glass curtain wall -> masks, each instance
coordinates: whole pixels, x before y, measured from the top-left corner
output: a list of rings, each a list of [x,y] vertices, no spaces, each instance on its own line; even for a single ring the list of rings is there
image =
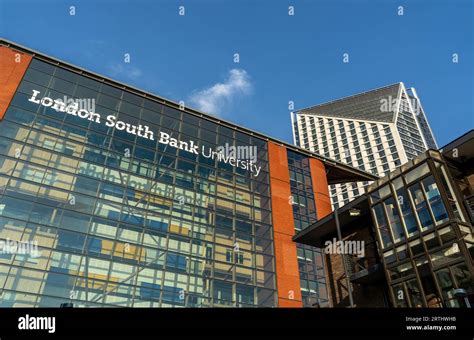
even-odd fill
[[[29,306],[56,307],[71,300],[77,306],[125,306],[148,307],[171,306],[276,306],[275,276],[267,150],[265,141],[89,77],[34,59],[31,64],[0,126],[0,240],[38,244],[36,256],[16,253],[0,255],[0,288],[3,293],[0,306]],[[258,176],[240,168],[157,142],[159,130],[179,140],[196,142],[201,147],[214,150],[219,146],[242,146],[255,148],[258,165],[262,167]],[[38,98],[46,97],[78,101],[104,118],[109,116],[135,126],[146,125],[156,134],[154,140],[91,121],[28,101],[34,91],[39,91]]]
[[[437,160],[429,158],[400,175],[392,176],[382,185],[370,192],[371,207],[388,280],[391,290],[393,304],[398,307],[461,307],[466,305],[464,300],[454,296],[455,289],[464,289],[467,299],[473,300],[474,288],[472,265],[472,244],[468,241],[472,239],[472,230],[467,224],[459,201],[451,186],[451,179],[445,169],[445,165],[438,155]]]
[[[288,157],[293,214],[295,225],[295,233],[300,231],[317,221],[316,207],[314,199],[314,193],[308,157],[289,150],[287,151]],[[324,271],[324,263],[321,249],[300,244],[297,244],[297,251],[302,297],[304,307],[310,307],[319,306],[323,307],[328,305],[328,299],[325,274]]]

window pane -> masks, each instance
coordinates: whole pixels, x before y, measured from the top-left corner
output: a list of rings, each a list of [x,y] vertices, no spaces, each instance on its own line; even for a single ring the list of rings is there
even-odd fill
[[[398,307],[408,307],[408,305],[405,296],[405,292],[403,286],[403,284],[400,284],[392,286],[392,290],[395,300],[395,306]]]
[[[435,162],[438,173],[441,179],[442,184],[444,188],[447,193],[450,204],[456,218],[461,221],[465,221],[465,219],[458,202],[455,198],[452,187],[449,182],[448,178],[449,178],[447,174],[443,165],[437,162]]]
[[[375,215],[380,236],[382,243],[382,247],[384,248],[392,245],[392,243],[389,230],[388,231],[388,226],[383,209],[383,205],[379,204],[374,207],[374,209]]]
[[[463,263],[452,268],[454,276],[455,279],[459,288],[462,288],[466,290],[468,294],[473,294],[474,292],[474,282],[473,278],[468,269],[466,265]]]
[[[455,286],[450,274],[449,269],[445,268],[436,272],[437,281],[441,289],[442,295],[445,303],[447,307],[460,307],[460,305],[456,298],[454,298],[454,292]]]
[[[408,233],[408,238],[418,233],[418,228],[416,220],[412,209],[410,205],[409,199],[405,188],[401,188],[397,190],[397,198],[405,225]]]
[[[411,307],[414,307],[419,308],[423,307],[423,303],[421,291],[415,279],[414,279],[412,280],[411,280],[406,283],[408,294],[409,299],[411,303]]]
[[[399,214],[394,201],[393,196],[385,201],[385,205],[391,229],[393,234],[394,240],[394,242],[398,242],[405,239],[405,233],[404,231],[401,223]]]
[[[450,262],[458,260],[461,258],[461,254],[458,246],[456,242],[453,245],[449,247],[434,253],[430,255],[433,267],[438,267]]]
[[[426,174],[429,173],[429,168],[427,163],[422,164],[422,165],[417,167],[409,172],[404,176],[407,183],[410,183],[420,178]]]
[[[442,307],[441,299],[433,277],[433,274],[429,265],[429,261],[424,256],[416,261],[416,265],[417,269],[423,289],[428,308],[438,308]]]
[[[422,181],[424,189],[433,213],[435,219],[437,224],[440,224],[448,220],[448,216],[444,205],[437,185],[434,180],[434,176],[430,176]]]
[[[417,183],[408,188],[413,199],[418,216],[423,230],[433,227],[433,223],[420,185],[421,184]]]

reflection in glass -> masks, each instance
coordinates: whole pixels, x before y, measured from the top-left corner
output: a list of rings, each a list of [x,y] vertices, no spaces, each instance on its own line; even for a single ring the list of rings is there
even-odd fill
[[[395,307],[399,307],[403,308],[404,307],[408,307],[407,301],[405,295],[406,295],[403,286],[403,284],[396,284],[398,285],[393,285],[392,288],[393,295],[395,299]]]
[[[32,65],[42,72],[29,70],[26,77],[37,84],[24,81],[0,125],[0,188],[4,188],[0,201],[0,236],[21,239],[22,235],[39,241],[44,256],[51,254],[49,261],[16,258],[19,263],[41,269],[31,273],[23,268],[0,268],[0,278],[6,289],[28,289],[19,295],[6,293],[0,305],[16,305],[57,307],[68,300],[72,284],[77,293],[75,306],[101,306],[108,305],[153,307],[181,305],[200,307],[218,305],[274,307],[276,302],[273,234],[271,220],[266,141],[240,133],[223,127],[179,110],[172,109],[155,102],[79,75],[58,71],[59,79],[51,75],[57,68],[33,61]],[[129,123],[147,125],[154,131],[165,131],[174,138],[193,139],[199,145],[214,148],[216,140],[234,146],[258,145],[258,162],[263,168],[257,179],[244,170],[160,144],[119,131],[44,108],[28,101],[33,85],[46,95],[62,96],[59,91],[73,92],[74,96],[96,99],[97,109],[103,116],[118,115]],[[232,263],[225,263],[226,252],[221,249],[234,249],[237,242],[239,249]],[[117,284],[136,270],[138,266],[141,270],[135,279]],[[320,287],[310,280],[308,287],[312,290],[325,286],[322,278]],[[124,156],[124,149],[129,149],[131,157]],[[302,184],[308,184],[308,176],[304,176]],[[23,232],[26,224],[33,232]],[[71,83],[72,77],[77,79],[78,86]],[[2,263],[14,259],[1,257]],[[310,198],[304,204],[315,205]],[[105,291],[116,289],[105,297]],[[187,291],[185,298],[181,297],[183,289]]]
[[[441,299],[438,292],[427,258],[423,256],[419,259],[416,262],[417,269],[420,280],[422,284],[425,297],[427,303],[427,307],[434,308],[442,307]]]
[[[408,238],[418,233],[418,229],[416,220],[412,209],[410,205],[409,199],[405,188],[402,187],[396,191],[397,195],[397,200],[401,210],[403,219],[408,233]]]
[[[422,294],[420,289],[416,281],[416,279],[413,279],[406,282],[408,297],[411,304],[411,307],[419,308],[423,307],[424,303],[423,304]]]
[[[447,307],[459,307],[460,305],[456,298],[454,298],[454,292],[455,287],[448,268],[444,268],[436,272],[437,281],[441,289],[442,295],[445,303]]]
[[[437,185],[434,180],[434,176],[429,176],[422,181],[425,192],[427,198],[434,216],[436,223],[440,224],[448,220],[448,216]]]
[[[423,230],[433,227],[433,223],[430,214],[424,197],[423,192],[419,183],[416,183],[410,187],[408,187],[415,205],[416,213],[420,221]]]
[[[382,243],[382,247],[385,248],[392,245],[392,243],[389,229],[388,228],[388,224],[384,213],[382,204],[379,204],[373,207],[374,211],[380,236]]]
[[[387,213],[388,218],[393,235],[395,243],[405,239],[405,233],[402,225],[400,220],[400,216],[396,207],[395,204],[393,197],[389,197],[385,202],[385,206]]]
[[[448,197],[447,197],[456,218],[460,221],[465,221],[465,219],[458,202],[455,197],[452,186],[449,182],[448,176],[444,167],[441,163],[435,162],[435,165],[438,171],[438,173],[441,179],[441,182],[446,192]]]

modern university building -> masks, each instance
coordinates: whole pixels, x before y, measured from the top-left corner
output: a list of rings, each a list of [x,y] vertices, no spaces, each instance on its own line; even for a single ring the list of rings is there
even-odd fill
[[[164,307],[178,306],[293,307],[330,305],[326,284],[326,267],[320,249],[292,242],[293,235],[331,212],[328,184],[376,180],[375,176],[291,145],[100,76],[7,41],[0,40],[0,307],[57,307],[65,303],[88,307],[93,306]]]

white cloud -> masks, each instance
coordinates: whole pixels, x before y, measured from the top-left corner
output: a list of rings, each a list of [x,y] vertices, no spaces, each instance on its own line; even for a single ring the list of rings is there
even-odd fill
[[[222,112],[236,97],[249,94],[251,92],[252,88],[249,75],[245,70],[239,69],[230,69],[228,77],[223,83],[217,83],[205,89],[194,91],[189,99],[191,103],[203,112],[220,115]]]
[[[110,65],[110,71],[113,77],[123,76],[130,79],[134,80],[138,78],[142,75],[142,71],[138,68],[129,64],[124,65],[123,63],[115,63]]]

